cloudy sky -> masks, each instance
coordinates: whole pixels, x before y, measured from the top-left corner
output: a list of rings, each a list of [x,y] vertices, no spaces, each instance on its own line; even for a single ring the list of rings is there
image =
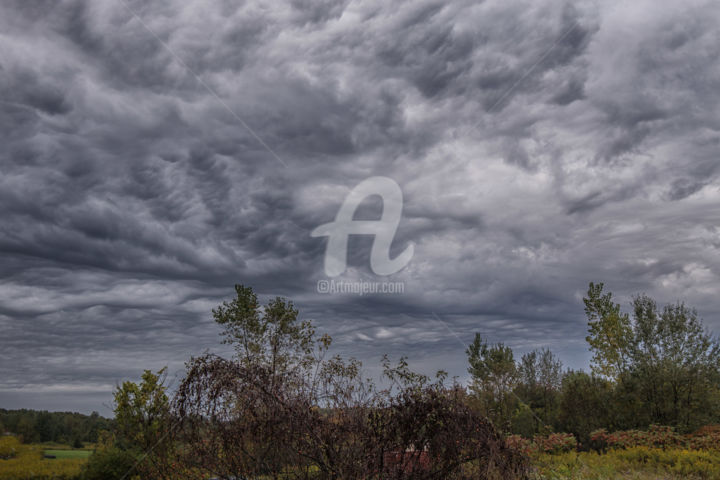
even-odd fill
[[[280,1],[15,1],[0,3],[0,277],[0,407],[108,412],[113,386],[168,364],[171,380],[182,373],[183,361],[206,350],[225,352],[209,310],[232,295],[235,282],[253,286],[263,299],[279,295],[293,299],[303,315],[334,337],[336,352],[359,357],[371,372],[382,354],[407,355],[413,367],[428,372],[443,368],[463,379],[466,367],[463,345],[477,332],[512,346],[517,354],[548,345],[572,368],[588,368],[582,298],[589,281],[604,281],[625,306],[633,294],[645,292],[664,302],[683,300],[696,307],[708,326],[720,333],[720,203],[718,147],[720,140],[720,8],[716,2],[505,0],[467,1],[302,0]],[[332,221],[352,187],[373,175],[394,179],[403,191],[402,217],[390,251],[393,257],[412,244],[414,255],[403,271],[381,278],[370,269],[371,235],[350,237],[347,270],[335,281],[403,282],[405,294],[318,294],[317,281],[327,279],[323,266],[326,238],[310,236],[315,227]],[[364,201],[355,218],[379,219],[382,203],[376,195]]]

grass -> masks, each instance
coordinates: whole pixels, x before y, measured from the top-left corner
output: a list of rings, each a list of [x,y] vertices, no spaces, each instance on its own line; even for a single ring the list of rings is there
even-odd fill
[[[44,451],[44,455],[49,455],[54,456],[58,459],[79,458],[86,459],[92,454],[92,450],[80,450],[58,449],[48,449]]]
[[[75,480],[80,478],[81,470],[91,452],[82,450],[46,450],[42,445],[23,445],[15,437],[0,437],[0,480]],[[49,452],[65,455],[54,459],[47,459],[43,456]]]

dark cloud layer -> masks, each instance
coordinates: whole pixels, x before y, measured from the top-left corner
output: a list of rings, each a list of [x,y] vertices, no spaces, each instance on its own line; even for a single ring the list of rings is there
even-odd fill
[[[415,2],[304,0],[269,5],[256,2],[65,1],[4,1],[0,7],[0,169],[0,406],[107,411],[113,384],[168,364],[174,376],[188,357],[208,349],[223,351],[209,309],[232,294],[233,283],[253,285],[262,297],[287,296],[336,339],[336,350],[359,357],[372,369],[382,353],[405,355],[424,372],[442,368],[462,377],[465,371],[463,346],[477,330],[522,351],[549,345],[572,367],[587,367],[581,297],[589,280],[604,280],[626,303],[632,293],[647,292],[664,301],[685,300],[697,307],[709,326],[719,331],[718,275],[720,96],[719,8],[711,1],[661,6],[654,2],[485,1]],[[323,274],[324,239],[309,236],[313,228],[331,221],[351,187],[376,174],[395,179],[404,191],[404,209],[392,253],[414,244],[415,254],[408,267],[388,279],[405,283],[404,295],[318,295],[315,284]],[[352,238],[346,280],[376,280],[369,268],[370,238]],[[378,219],[380,202],[367,200],[357,217]]]

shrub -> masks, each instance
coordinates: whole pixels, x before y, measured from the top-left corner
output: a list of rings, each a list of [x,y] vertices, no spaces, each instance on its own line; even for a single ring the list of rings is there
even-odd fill
[[[720,449],[720,429],[713,427],[705,427],[692,434],[686,435],[677,434],[671,427],[652,425],[648,431],[631,430],[609,433],[604,429],[596,430],[590,434],[591,448],[598,451],[604,451],[608,449],[623,449],[637,447],[659,448],[663,449],[672,448],[687,448],[691,450],[715,450]]]
[[[9,459],[15,457],[20,446],[20,442],[16,437],[12,436],[5,436],[0,438],[0,459]]]
[[[382,478],[386,480],[406,480],[418,478],[466,479],[491,478],[528,478],[527,459],[515,450],[508,448],[504,438],[489,421],[467,405],[465,391],[458,386],[448,388],[441,383],[432,383],[406,370],[404,362],[394,369],[387,368],[386,374],[395,384],[393,393],[388,390],[379,391],[359,377],[359,369],[336,358],[322,366],[317,383],[307,384],[304,378],[287,374],[279,377],[261,366],[249,366],[208,355],[190,362],[188,375],[178,389],[174,409],[180,421],[175,440],[188,448],[180,458],[181,467],[228,477],[308,478],[305,469],[315,469],[315,479]]]
[[[129,480],[136,477],[127,474],[134,469],[136,461],[135,456],[114,446],[109,448],[98,450],[89,458],[84,469],[84,480],[118,480],[125,477]]]
[[[536,436],[533,443],[535,444],[537,450],[541,453],[551,453],[555,454],[565,452],[574,451],[577,447],[577,441],[572,434],[562,433],[554,433],[547,436]]]
[[[550,454],[555,454],[577,450],[578,443],[574,435],[565,433],[554,433],[546,436],[536,435],[532,440],[526,439],[517,435],[512,435],[506,438],[506,442],[507,446],[526,455],[534,455],[547,453]]]

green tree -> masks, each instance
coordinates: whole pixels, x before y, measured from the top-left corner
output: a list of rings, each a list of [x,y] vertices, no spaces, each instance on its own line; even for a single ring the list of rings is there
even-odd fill
[[[613,400],[613,385],[607,379],[580,371],[569,371],[563,376],[557,425],[559,431],[573,433],[581,444],[587,446],[591,432],[600,428],[614,429],[615,425],[612,420]]]
[[[319,340],[315,338],[315,329],[309,321],[297,321],[298,312],[292,303],[278,297],[272,300],[264,308],[259,304],[257,296],[250,287],[235,285],[236,298],[223,304],[212,311],[215,321],[224,328],[223,333],[225,342],[234,346],[239,359],[246,365],[261,365],[269,368],[275,379],[295,369],[305,369],[316,362],[317,346],[326,351],[332,341],[328,335],[323,335]]]
[[[712,419],[712,414],[717,412],[717,405],[710,401],[716,398],[720,365],[720,345],[706,330],[697,316],[697,312],[680,303],[665,306],[660,313],[655,301],[644,295],[634,297],[633,305],[634,317],[631,350],[631,369],[625,380],[634,382],[647,407],[651,422],[678,426],[688,430]]]
[[[42,411],[37,414],[35,422],[35,430],[40,441],[43,442],[55,441],[58,429],[56,427],[57,423],[52,415],[46,411]]]
[[[169,402],[166,392],[165,379],[166,367],[155,373],[146,369],[139,384],[127,381],[117,388],[114,394],[116,428],[121,446],[128,448],[136,448],[143,451],[151,450],[162,437],[167,435],[169,419]]]
[[[555,423],[558,408],[559,394],[562,378],[562,362],[547,348],[529,352],[523,355],[518,366],[519,381],[516,390],[516,394],[530,411],[520,410],[515,415],[518,419],[514,424],[521,420],[525,426],[531,419],[533,423],[532,433],[537,433],[547,430]],[[523,427],[523,432],[518,432],[526,435],[527,427]]]
[[[632,334],[631,327],[628,315],[621,313],[619,304],[613,302],[612,293],[603,294],[604,283],[595,284],[590,282],[587,296],[583,300],[585,304],[585,312],[588,318],[588,324],[589,334],[586,339],[593,354],[592,361],[592,371],[597,374],[605,376],[615,380],[627,366]]]
[[[19,417],[18,421],[15,428],[15,432],[21,437],[23,443],[30,443],[40,441],[40,438],[35,428],[35,420],[34,415],[24,415]]]
[[[471,389],[479,402],[482,412],[491,419],[502,429],[509,430],[513,411],[517,403],[513,391],[517,384],[518,378],[518,371],[511,348],[501,343],[489,345],[478,332],[466,351],[470,365],[468,371],[471,376]]]
[[[650,423],[670,425],[688,430],[718,418],[719,402],[720,344],[704,327],[695,310],[688,308],[682,303],[667,305],[661,311],[653,299],[645,295],[635,296],[632,303],[632,317],[620,311],[620,306],[613,302],[611,293],[603,294],[603,284],[591,284],[585,302],[590,336],[586,338],[593,353],[593,372],[615,380],[615,397],[619,423],[626,427],[645,426]]]

